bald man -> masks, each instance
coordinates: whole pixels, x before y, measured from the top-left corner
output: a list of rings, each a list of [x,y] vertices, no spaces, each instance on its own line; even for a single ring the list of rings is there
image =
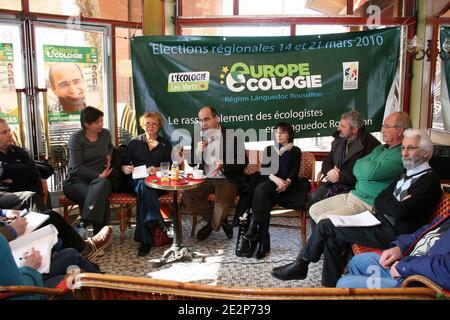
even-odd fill
[[[58,103],[55,107],[54,111],[63,111],[69,113],[84,109],[85,105],[85,98],[86,84],[81,69],[76,63],[57,63],[53,64],[49,71],[49,83],[51,89],[58,99]]]

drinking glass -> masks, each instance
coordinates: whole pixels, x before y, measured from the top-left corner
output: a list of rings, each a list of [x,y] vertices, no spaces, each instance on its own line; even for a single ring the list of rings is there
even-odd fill
[[[170,163],[168,162],[162,162],[160,163],[161,177],[161,182],[168,182],[169,180],[169,175]]]

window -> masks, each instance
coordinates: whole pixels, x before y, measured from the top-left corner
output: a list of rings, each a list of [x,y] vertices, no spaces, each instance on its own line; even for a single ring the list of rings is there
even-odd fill
[[[58,14],[62,15],[73,16],[81,15],[84,17],[90,18],[107,19],[119,21],[130,21],[141,22],[141,0],[69,0],[30,0],[30,11],[32,12]]]
[[[130,38],[134,35],[139,36],[143,34],[141,28],[136,30],[124,28],[116,28],[116,75],[117,109],[117,121],[119,144],[127,144],[133,137],[137,135],[137,131],[135,117],[134,99],[132,81]]]
[[[2,0],[0,3],[0,9],[15,10],[19,11],[22,10],[21,4],[21,0]]]

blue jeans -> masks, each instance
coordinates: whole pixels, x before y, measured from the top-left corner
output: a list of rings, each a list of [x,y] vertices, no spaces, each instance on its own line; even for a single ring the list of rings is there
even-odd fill
[[[392,288],[397,286],[399,282],[398,280],[392,278],[390,274],[390,268],[386,269],[379,264],[380,255],[372,252],[358,254],[352,258],[349,264],[349,274],[340,278],[335,287],[344,288]]]
[[[50,272],[46,276],[46,285],[48,280],[50,280],[55,277],[61,276],[61,275],[65,276],[67,272],[67,268],[72,265],[78,266],[79,268],[84,270],[86,272],[97,273],[100,271],[83,257],[79,252],[72,248],[67,248],[58,252],[52,257],[50,267]]]
[[[147,244],[152,245],[152,237],[150,229],[150,222],[155,221],[163,221],[160,211],[159,196],[160,194],[155,190],[145,185],[145,179],[137,179],[132,181],[132,186],[137,198],[136,225],[134,240],[140,242]]]

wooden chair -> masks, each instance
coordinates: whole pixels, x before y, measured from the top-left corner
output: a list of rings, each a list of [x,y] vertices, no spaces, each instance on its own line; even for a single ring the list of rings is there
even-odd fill
[[[127,228],[131,228],[131,224],[132,210],[136,205],[136,197],[134,194],[124,193],[112,193],[109,200],[112,208],[119,208],[118,216],[119,220],[120,235],[120,239],[123,241],[125,238],[125,232]],[[161,214],[165,220],[169,220],[172,209],[172,194],[165,194],[159,198],[160,206],[160,210]],[[63,208],[64,218],[67,222],[69,218],[69,213],[79,205],[69,199],[63,195],[59,199],[59,203]],[[178,203],[182,202],[180,196],[178,198]],[[179,213],[181,216],[181,212],[179,209]],[[180,221],[181,224],[181,218]]]
[[[450,300],[450,291],[443,288],[432,281],[426,277],[421,275],[413,275],[408,277],[403,281],[402,286],[403,288],[409,287],[413,284],[417,284],[430,288],[436,293],[436,298],[441,299]]]
[[[277,205],[272,208],[271,215],[279,217],[285,216],[290,217],[294,216],[300,218],[300,230],[302,242],[303,246],[306,242],[307,215],[309,207],[307,199],[306,198],[305,208],[302,210],[298,210],[286,209],[282,207]],[[314,190],[315,164],[315,157],[313,153],[307,152],[302,152],[301,165],[300,167],[299,178],[305,178],[309,180],[311,185],[311,189],[310,192]],[[295,226],[286,225],[280,224],[275,224],[271,223],[271,225],[290,228],[298,228]]]
[[[450,299],[449,292],[423,276],[415,275],[406,278],[401,288],[369,289],[331,288],[275,288],[253,287],[217,286],[156,279],[93,273],[82,273],[75,276],[71,289],[77,300],[182,300],[204,299],[215,300],[219,299],[232,300],[425,300]],[[47,288],[32,286],[0,286],[0,299],[5,299],[24,294],[41,294],[46,295],[51,299],[56,299],[67,292],[68,285],[66,284],[60,288]],[[414,283],[420,283],[424,287],[410,287]]]
[[[17,297],[17,299],[20,299],[20,295],[24,295],[37,294],[45,296],[50,300],[55,300],[60,298],[69,292],[68,282],[75,278],[75,271],[73,270],[68,272],[64,278],[60,281],[56,287],[52,288],[43,287],[35,286],[0,286],[0,300],[4,299],[8,299],[13,297]]]
[[[245,150],[246,154],[248,158],[248,164],[245,169],[244,172],[246,175],[250,175],[254,173],[259,172],[261,167],[261,159],[262,153],[257,150]],[[197,223],[197,216],[194,211],[193,213],[192,211],[192,218],[191,237],[193,238],[195,234]],[[214,194],[210,194],[207,200],[207,201],[211,203],[215,201],[215,196]],[[237,204],[239,199],[238,195],[235,200],[235,204]]]
[[[306,202],[304,210],[297,210],[287,209],[277,205],[272,208],[271,215],[279,217],[300,217],[300,230],[302,242],[304,245],[306,242],[306,224],[308,205]],[[313,153],[307,152],[302,152],[301,164],[299,173],[299,177],[308,179],[311,184],[311,189],[315,188],[314,187],[315,163],[315,157]],[[262,152],[255,150],[246,150],[247,155],[249,162],[244,172],[248,175],[252,174],[261,170],[261,162]],[[191,233],[191,237],[194,237],[197,221],[197,216],[193,212],[193,219]],[[272,224],[270,225],[296,229],[299,227],[295,226],[282,224]],[[208,198],[209,202],[215,202],[215,195],[211,194]],[[237,196],[235,203],[237,203],[239,199]]]
[[[41,179],[41,181],[42,197],[43,203],[48,204],[49,202],[49,195],[48,184],[46,180],[45,179]]]
[[[378,299],[389,300],[433,300],[437,298],[434,290],[428,287],[416,288],[364,289],[332,288],[279,288],[245,287],[218,286],[190,283],[185,283],[176,281],[103,274],[81,273],[75,279],[73,290],[76,299],[93,300],[150,300],[205,299],[213,300],[218,299],[247,300],[322,300],[326,299],[339,300],[374,300]]]

